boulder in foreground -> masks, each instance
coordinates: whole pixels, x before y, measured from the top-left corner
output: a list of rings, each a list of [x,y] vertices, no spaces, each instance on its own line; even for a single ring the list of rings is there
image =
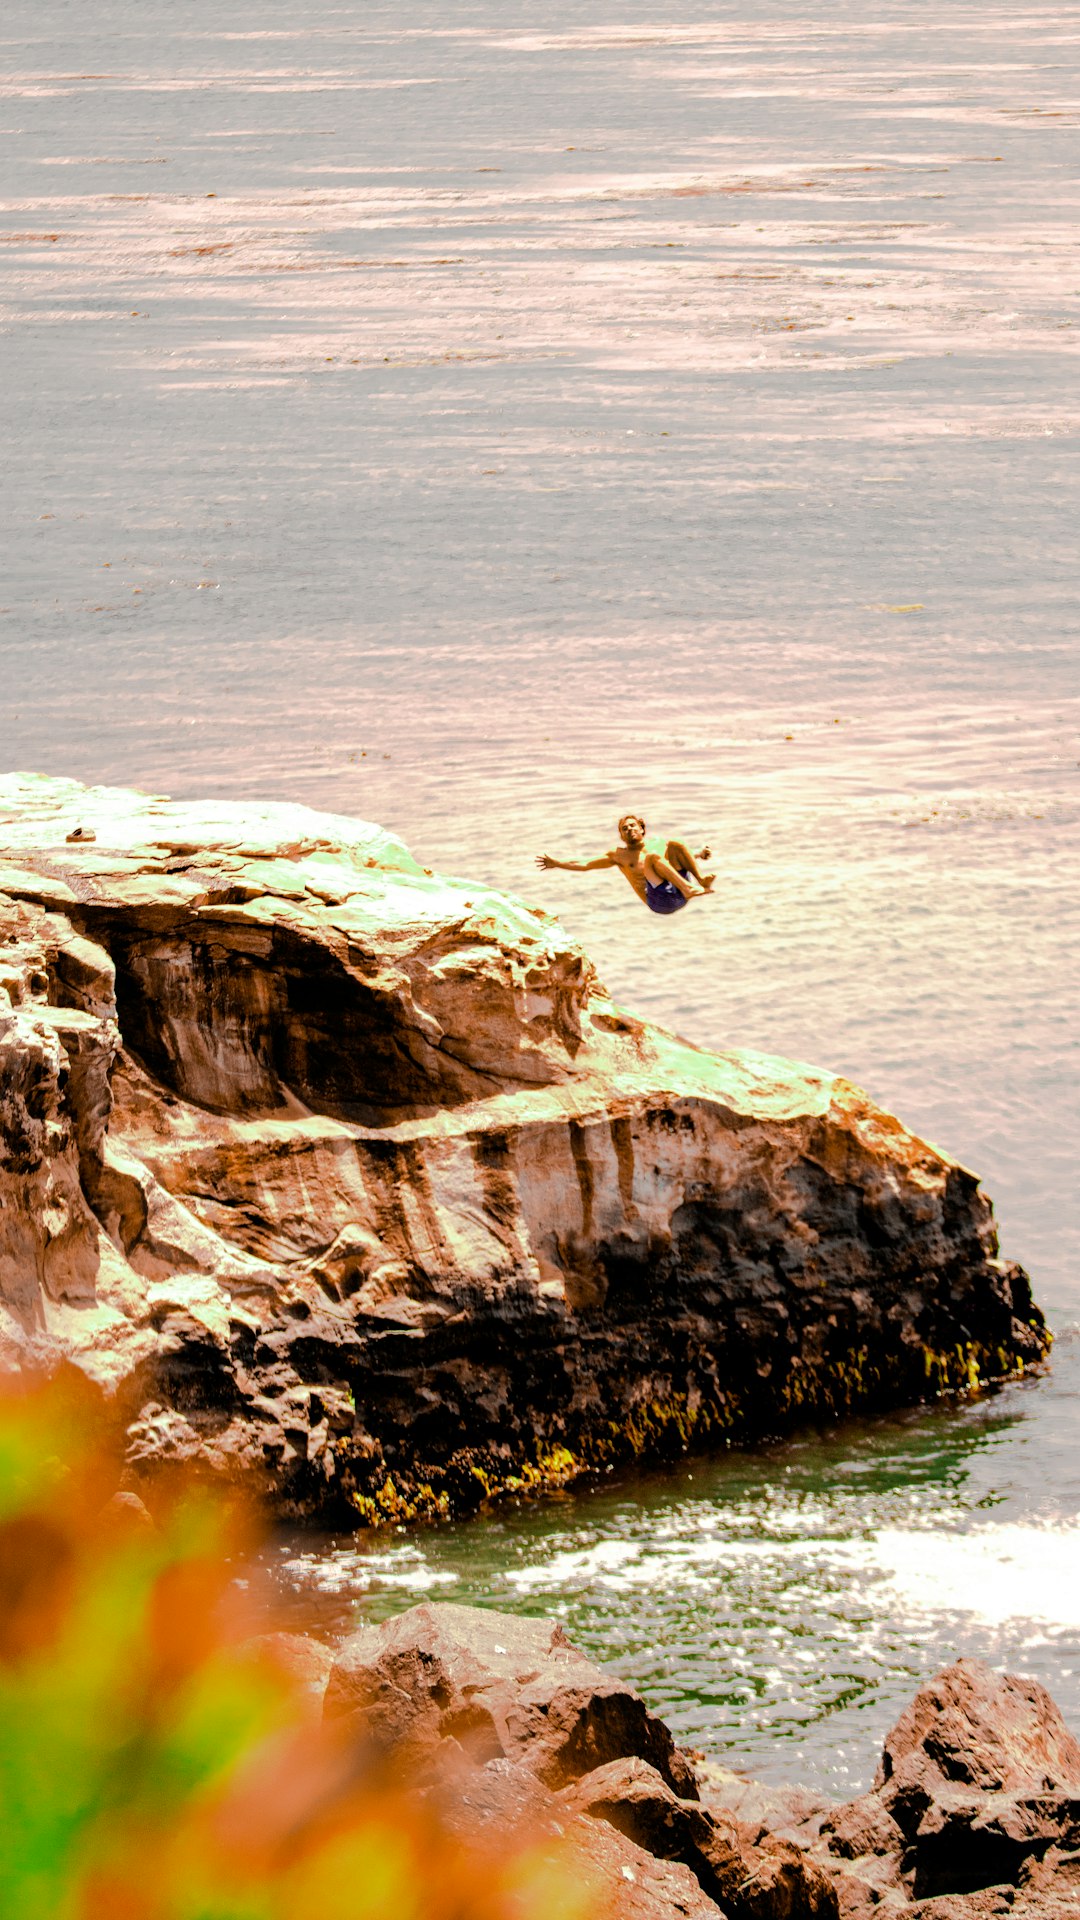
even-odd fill
[[[559,1625],[447,1603],[423,1603],[389,1621],[354,1633],[338,1652],[326,1693],[326,1713],[355,1721],[359,1735],[390,1751],[430,1751],[450,1737],[478,1758],[520,1761],[547,1786],[557,1789],[612,1760],[634,1755],[647,1762],[669,1789],[685,1797],[698,1797],[693,1771],[663,1724],[648,1713],[637,1691],[604,1672],[572,1646]]]
[[[392,1754],[416,1786],[440,1788],[464,1830],[480,1834],[495,1820],[506,1830],[544,1830],[579,1842],[602,1887],[613,1885],[619,1896],[613,1911],[662,1917],[683,1912],[739,1920],[837,1920],[837,1899],[827,1875],[794,1844],[770,1838],[753,1847],[730,1821],[702,1807],[692,1764],[634,1689],[581,1655],[557,1624],[444,1603],[423,1603],[380,1625],[368,1627],[347,1639],[338,1651],[325,1696],[325,1714],[359,1744]]]
[[[1080,1912],[1080,1750],[1049,1694],[1037,1682],[993,1671],[978,1661],[961,1660],[924,1685],[887,1738],[873,1789],[853,1802],[806,1816],[767,1818],[750,1830],[759,1843],[770,1833],[797,1845],[830,1877],[845,1920],[911,1913],[921,1920],[979,1920],[1008,1912],[1017,1920],[1041,1920]],[[705,1803],[718,1813],[734,1806],[738,1818],[742,1796],[705,1790]]]
[[[888,1737],[873,1789],[845,1806],[826,1806],[796,1788],[771,1792],[736,1774],[695,1766],[633,1689],[580,1654],[556,1623],[441,1603],[425,1603],[349,1637],[335,1653],[323,1713],[350,1741],[394,1755],[417,1792],[439,1791],[463,1831],[549,1832],[579,1845],[622,1913],[622,1878],[635,1890],[627,1911],[661,1920],[678,1912],[740,1920],[947,1920],[1059,1920],[1080,1914],[1080,1750],[1049,1695],[1037,1684],[963,1659],[923,1686]]]

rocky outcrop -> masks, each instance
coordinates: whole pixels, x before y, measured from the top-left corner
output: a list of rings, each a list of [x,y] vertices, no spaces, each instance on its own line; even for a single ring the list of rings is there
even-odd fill
[[[347,1749],[391,1760],[412,1792],[436,1795],[458,1829],[477,1838],[552,1838],[576,1848],[593,1869],[600,1911],[659,1919],[684,1913],[711,1920],[925,1920],[1058,1920],[1080,1914],[1080,1751],[1049,1696],[1038,1684],[962,1660],[925,1685],[889,1735],[873,1789],[845,1806],[824,1805],[796,1787],[772,1792],[737,1774],[703,1764],[699,1772],[634,1690],[581,1655],[556,1623],[441,1603],[425,1603],[347,1638],[332,1658],[284,1635],[289,1663]]]
[[[134,1465],[190,1459],[263,1488],[281,1512],[353,1524],[452,1511],[623,1459],[781,1431],[795,1420],[887,1406],[1001,1378],[1042,1358],[1049,1341],[1022,1270],[999,1261],[990,1207],[974,1177],[835,1076],[752,1053],[707,1054],[619,1009],[554,919],[507,896],[432,875],[381,829],[293,807],[184,804],[31,776],[0,779],[0,1359],[19,1366],[70,1359],[122,1398]]]
[[[573,1646],[558,1625],[447,1603],[424,1603],[389,1621],[353,1634],[337,1654],[326,1694],[327,1714],[354,1718],[366,1739],[393,1753],[426,1754],[451,1738],[481,1763],[500,1757],[526,1766],[544,1785],[557,1790],[613,1760],[637,1755],[672,1793],[697,1799],[697,1789],[690,1764],[676,1747],[667,1728],[648,1713],[636,1690],[600,1670]]]
[[[843,1920],[912,1916],[922,1920],[977,1920],[1010,1912],[1016,1920],[1034,1920],[1080,1913],[1080,1750],[1048,1693],[1035,1681],[997,1674],[978,1662],[962,1660],[926,1684],[888,1736],[872,1791],[845,1805],[801,1814],[797,1804],[760,1805],[761,1818],[746,1821],[752,1795],[743,1783],[703,1789],[706,1806],[716,1815],[734,1818],[747,1841],[783,1838],[826,1874],[835,1888]]]
[[[600,1669],[574,1648],[559,1625],[450,1604],[424,1603],[379,1626],[364,1628],[340,1647],[325,1694],[325,1717],[362,1748],[392,1755],[415,1789],[441,1789],[467,1832],[497,1821],[504,1832],[546,1830],[579,1845],[603,1888],[619,1894],[614,1910],[659,1916],[682,1912],[740,1920],[837,1920],[837,1898],[827,1875],[794,1844],[769,1838],[754,1846],[731,1821],[702,1807],[691,1762],[633,1689]]]

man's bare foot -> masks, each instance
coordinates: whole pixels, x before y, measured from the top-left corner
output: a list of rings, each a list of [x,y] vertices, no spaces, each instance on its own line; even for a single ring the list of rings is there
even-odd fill
[[[715,883],[716,875],[706,875],[702,877],[702,887],[703,891],[707,892],[711,891]]]
[[[699,860],[706,860],[711,858],[711,847],[707,846],[703,846],[695,853],[695,858]]]

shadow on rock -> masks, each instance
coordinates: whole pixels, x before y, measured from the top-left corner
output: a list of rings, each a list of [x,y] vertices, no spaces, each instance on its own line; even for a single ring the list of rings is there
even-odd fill
[[[781,1835],[818,1865],[834,1885],[844,1920],[901,1913],[925,1920],[980,1920],[1008,1912],[1018,1920],[1080,1912],[1080,1751],[1050,1695],[1034,1681],[995,1673],[979,1662],[961,1660],[924,1686],[889,1734],[872,1791],[849,1803],[822,1811],[761,1798],[758,1822],[747,1829],[758,1842]],[[753,1796],[742,1782],[705,1793],[712,1810],[746,1816]]]

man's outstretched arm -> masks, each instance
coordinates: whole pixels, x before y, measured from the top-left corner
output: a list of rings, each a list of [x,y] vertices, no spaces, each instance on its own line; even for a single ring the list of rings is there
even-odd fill
[[[536,864],[542,869],[556,869],[568,871],[585,872],[607,868],[615,864],[613,855],[609,853],[587,861],[563,861],[546,854],[541,854],[536,857]]]

